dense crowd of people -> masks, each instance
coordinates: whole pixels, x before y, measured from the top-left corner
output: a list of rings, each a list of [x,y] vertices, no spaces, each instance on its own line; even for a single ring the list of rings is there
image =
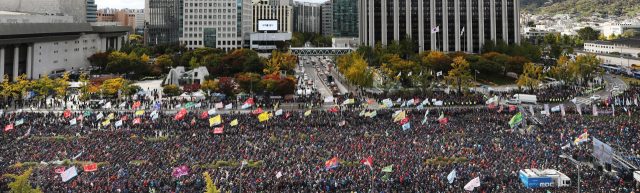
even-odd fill
[[[30,180],[33,186],[39,186],[46,192],[202,192],[206,184],[202,173],[209,173],[220,190],[235,192],[335,192],[357,191],[365,192],[371,189],[382,192],[404,191],[409,192],[463,192],[465,184],[479,176],[482,184],[474,192],[575,192],[578,175],[577,167],[568,160],[558,157],[562,153],[587,157],[592,153],[590,142],[563,148],[586,130],[589,135],[611,145],[632,152],[625,158],[638,164],[638,126],[637,105],[624,106],[631,114],[616,106],[616,117],[605,113],[593,117],[590,108],[582,108],[582,116],[572,107],[566,107],[564,116],[554,111],[550,116],[538,114],[545,108],[534,107],[534,115],[544,122],[533,130],[510,130],[508,122],[519,110],[512,111],[482,106],[428,107],[417,111],[416,106],[405,108],[410,128],[405,129],[391,117],[397,109],[378,109],[375,117],[360,117],[361,109],[341,108],[336,112],[317,110],[306,116],[304,111],[286,111],[261,123],[255,114],[227,113],[220,108],[222,124],[211,126],[208,119],[218,114],[203,116],[213,104],[207,103],[205,107],[191,110],[181,119],[175,120],[175,113],[159,112],[159,118],[152,121],[149,110],[137,117],[134,112],[115,109],[91,112],[81,120],[76,119],[86,111],[74,111],[68,117],[61,113],[26,113],[5,112],[0,119],[0,125],[9,125],[20,119],[24,122],[1,134],[0,165],[3,174],[22,174],[28,167],[17,167],[18,163],[32,162],[49,164],[35,166]],[[583,164],[580,184],[582,192],[639,192],[638,184],[631,178],[628,170],[619,169],[618,175],[609,175]],[[571,177],[571,187],[528,189],[520,181],[517,171],[530,168],[555,169]],[[86,172],[78,165],[78,176],[66,182],[54,171],[59,167],[50,162],[77,157],[75,161],[87,163],[102,163],[98,171]],[[173,168],[183,165],[189,166],[189,174],[177,178],[172,176]],[[619,96],[633,99],[640,90],[638,85],[632,84],[629,89]],[[325,161],[336,157],[340,162],[335,168],[325,169]],[[0,181],[0,191],[6,191],[12,179],[4,178]],[[446,176],[455,168],[458,177],[450,185]],[[353,97],[357,106],[366,103],[367,99],[349,95],[343,98]],[[445,101],[461,100],[453,96],[437,95],[437,99]],[[361,159],[372,157],[372,168],[361,164]],[[111,112],[115,114],[109,125],[102,124]],[[182,105],[187,101],[175,101],[164,105]],[[122,126],[117,127],[113,123],[126,117]],[[142,123],[133,125],[133,118],[141,117]],[[382,172],[382,167],[393,166],[391,172]],[[222,127],[222,134],[213,133],[215,127]],[[483,95],[469,100],[484,102]],[[447,124],[437,120],[440,116],[447,117]],[[242,166],[242,160],[250,160],[251,165]],[[446,161],[436,161],[444,158],[465,158]],[[78,120],[76,125],[70,126],[70,119]],[[235,164],[231,166],[221,165],[222,161]],[[388,96],[374,98],[380,101]],[[231,127],[235,119],[238,124]],[[98,119],[100,112],[105,116]],[[598,110],[606,111],[607,106]],[[155,104],[149,100],[147,105]]]

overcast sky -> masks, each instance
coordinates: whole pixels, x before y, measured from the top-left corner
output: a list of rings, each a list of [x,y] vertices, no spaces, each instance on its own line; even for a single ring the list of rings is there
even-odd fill
[[[95,0],[96,3],[98,7],[98,9],[107,8],[105,7],[112,8],[116,8],[120,9],[124,8],[137,9],[144,9],[144,4],[145,0]],[[327,1],[325,0],[303,0],[303,2],[307,2],[320,3]]]

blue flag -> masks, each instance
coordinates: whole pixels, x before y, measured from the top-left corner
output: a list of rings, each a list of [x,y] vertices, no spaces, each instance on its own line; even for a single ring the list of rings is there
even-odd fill
[[[421,104],[417,107],[417,110],[419,110],[423,109],[424,106]]]
[[[160,109],[162,105],[161,102],[159,102],[155,104],[152,109],[154,111]]]
[[[454,180],[457,176],[455,168],[447,177],[447,178],[449,182],[449,183],[453,183]]]
[[[410,128],[410,123],[406,123],[402,125],[402,129],[405,130],[411,129]]]

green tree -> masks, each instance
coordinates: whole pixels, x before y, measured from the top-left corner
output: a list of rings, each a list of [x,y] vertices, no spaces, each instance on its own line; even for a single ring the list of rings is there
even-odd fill
[[[243,73],[245,74],[240,74],[236,79],[240,88],[245,92],[249,92],[261,94],[264,90],[264,85],[262,85],[261,76],[260,74],[252,73]]]
[[[496,45],[494,41],[490,39],[486,39],[481,49],[481,54],[490,53],[490,52],[494,52],[495,50]]]
[[[30,177],[33,170],[32,168],[28,168],[30,169],[26,171],[21,175],[9,174],[5,174],[4,173],[3,178],[11,178],[15,180],[14,182],[8,184],[8,187],[15,193],[42,193],[42,191],[40,187],[39,186],[35,189],[33,189],[31,184],[29,181],[29,177]]]
[[[551,45],[551,48],[549,53],[550,57],[558,59],[561,54],[562,54],[563,50],[561,46],[556,44],[552,44],[554,45]]]
[[[555,36],[554,35],[554,34],[549,33],[545,35],[544,36],[544,40],[547,45],[554,45],[556,44],[556,40],[557,40]]]
[[[361,46],[360,45],[356,51],[357,52],[361,54],[362,54],[363,58],[369,63],[372,63],[375,58],[375,54],[372,47],[371,46],[367,46],[363,43]]]
[[[635,37],[637,35],[637,31],[636,33],[635,29],[629,29],[625,30],[622,36],[626,38],[633,37]]]
[[[617,39],[617,36],[613,33],[611,34],[610,34],[608,38],[609,40],[613,40]]]
[[[404,49],[405,58],[408,60],[419,51],[419,45],[416,43],[417,41],[418,40],[408,34],[406,34],[404,38],[400,41],[401,48],[405,48]]]
[[[163,68],[167,68],[171,67],[173,63],[172,62],[170,58],[170,56],[165,54],[166,55],[162,55],[156,59],[155,64]]]
[[[190,67],[191,69],[195,69],[199,67],[200,65],[200,63],[198,63],[196,58],[194,57],[193,56],[190,62],[189,61]]]
[[[144,38],[140,35],[138,35],[132,34],[134,35],[130,35],[130,40],[131,44],[136,44],[140,43],[143,39]]]
[[[453,68],[449,71],[448,76],[444,76],[448,81],[449,85],[450,85],[455,88],[457,88],[457,94],[463,93],[462,92],[464,88],[465,90],[469,87],[473,86],[473,83],[469,81],[473,78],[471,75],[469,67],[470,66],[468,62],[461,57],[456,57],[451,65]]]
[[[79,99],[82,101],[86,101],[86,100],[90,99],[90,93],[92,85],[91,85],[89,77],[87,73],[88,72],[86,72],[81,75],[80,74],[79,81],[81,82],[80,87],[80,91],[81,95]]]
[[[163,93],[166,94],[174,96],[178,96],[180,95],[182,91],[180,89],[177,85],[168,85],[163,87]]]
[[[599,35],[599,32],[590,27],[584,27],[578,31],[579,37],[583,40],[597,40]]]
[[[607,40],[607,37],[603,34],[601,34],[598,38],[598,40]]]
[[[577,73],[574,74],[578,77],[572,78],[572,80],[583,80],[582,83],[586,85],[586,80],[591,80],[596,77],[604,75],[604,70],[598,66],[604,61],[602,59],[598,58],[596,54],[587,54],[585,55],[579,55],[574,59],[569,61],[568,68],[572,71]]]
[[[253,72],[262,73],[264,68],[265,60],[262,58],[258,56],[250,56],[244,64],[243,71],[246,72]],[[209,59],[209,57],[205,57],[205,60]]]

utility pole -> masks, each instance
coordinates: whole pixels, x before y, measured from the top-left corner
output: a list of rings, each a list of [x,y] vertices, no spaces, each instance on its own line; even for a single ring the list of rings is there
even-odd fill
[[[581,178],[580,176],[581,166],[581,162],[578,161],[565,154],[560,155],[561,158],[565,158],[570,160],[574,165],[575,163],[578,169],[578,173],[577,186],[577,192],[580,193],[580,186],[581,186],[580,182]]]

